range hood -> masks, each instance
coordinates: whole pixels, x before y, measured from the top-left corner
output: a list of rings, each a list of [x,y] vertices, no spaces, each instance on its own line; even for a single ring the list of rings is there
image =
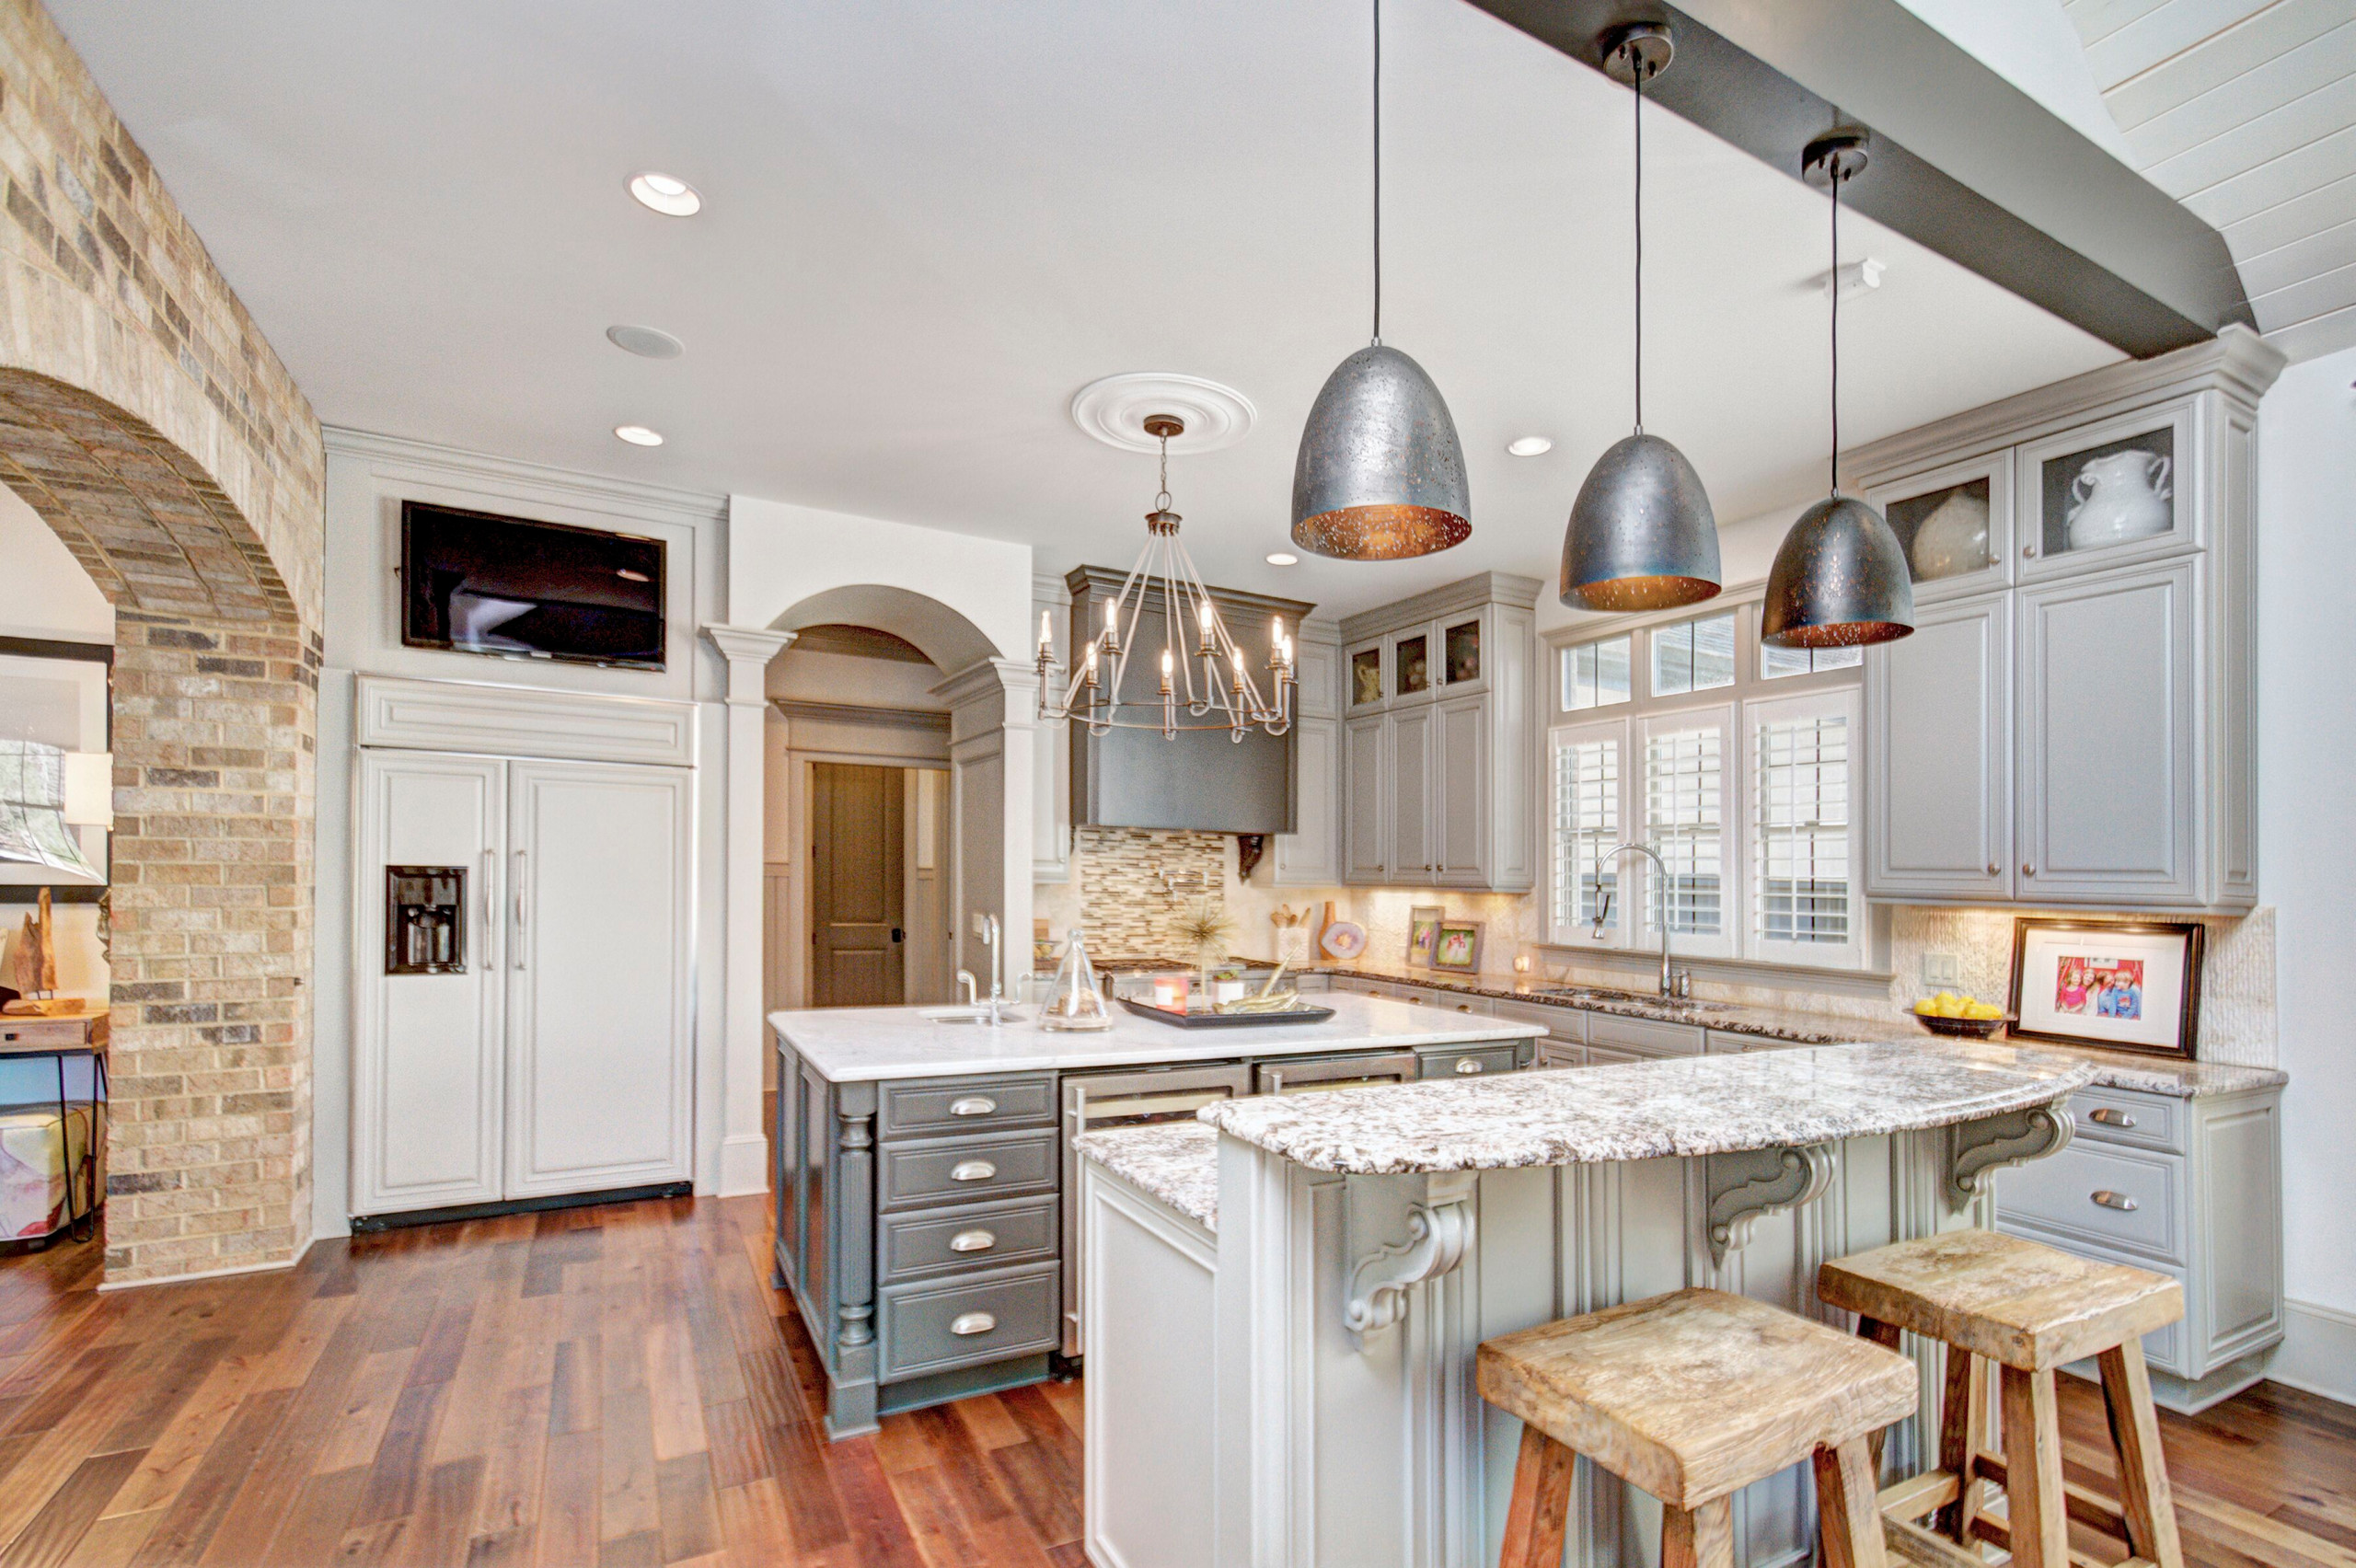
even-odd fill
[[[1183,732],[1172,739],[1151,730],[1116,729],[1098,737],[1076,719],[1070,725],[1070,814],[1075,825],[1263,834],[1292,832],[1296,822],[1294,731],[1276,737],[1254,727],[1240,744],[1221,731]],[[1272,617],[1281,615],[1295,632],[1315,606],[1308,603],[1213,587],[1210,591],[1216,608],[1250,657],[1265,657]],[[1080,567],[1068,573],[1073,628],[1102,627],[1104,604],[1117,596],[1127,573],[1107,568]],[[1137,633],[1142,644],[1158,644],[1165,608],[1159,590],[1149,593]],[[1149,689],[1142,668],[1132,673],[1132,692]]]

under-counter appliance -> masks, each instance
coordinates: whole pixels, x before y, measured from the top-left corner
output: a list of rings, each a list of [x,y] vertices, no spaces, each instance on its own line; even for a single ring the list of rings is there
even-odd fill
[[[1253,1069],[1247,1062],[1230,1061],[1064,1075],[1060,1084],[1063,1213],[1062,1352],[1067,1357],[1081,1356],[1081,1241],[1079,1159],[1071,1140],[1083,1132],[1191,1119],[1202,1106],[1253,1093]]]

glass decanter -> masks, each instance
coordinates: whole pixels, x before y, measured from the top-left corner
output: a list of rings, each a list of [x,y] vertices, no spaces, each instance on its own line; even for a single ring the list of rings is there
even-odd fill
[[[1092,965],[1088,957],[1081,930],[1076,926],[1068,938],[1065,951],[1051,988],[1040,1009],[1039,1027],[1048,1031],[1091,1031],[1110,1028],[1113,1019]]]

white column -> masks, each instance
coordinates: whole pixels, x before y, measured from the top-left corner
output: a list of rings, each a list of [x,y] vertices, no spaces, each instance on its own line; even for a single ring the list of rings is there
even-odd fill
[[[767,1191],[768,1175],[763,1115],[763,935],[766,669],[768,662],[795,640],[796,633],[710,624],[703,633],[728,661],[725,804],[725,920],[722,944],[724,970],[724,1058],[719,1193],[727,1195]]]

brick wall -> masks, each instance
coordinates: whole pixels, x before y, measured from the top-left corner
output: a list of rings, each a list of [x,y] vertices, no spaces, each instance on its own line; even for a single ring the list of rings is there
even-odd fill
[[[106,1274],[115,1284],[288,1261],[308,1239],[316,699],[322,573],[323,447],[315,414],[50,17],[33,0],[0,0],[0,473],[56,530],[118,610],[113,738],[117,821],[111,848],[113,1030]]]

